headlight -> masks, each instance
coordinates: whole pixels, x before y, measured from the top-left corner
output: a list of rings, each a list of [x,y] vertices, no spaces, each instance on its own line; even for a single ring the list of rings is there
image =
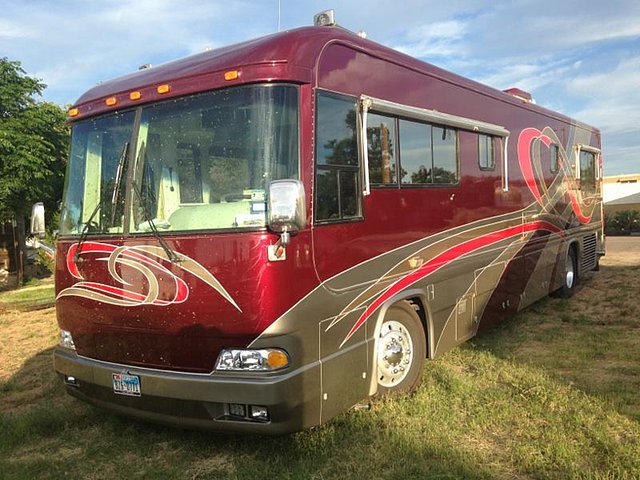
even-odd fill
[[[216,370],[227,371],[272,371],[284,368],[289,365],[289,357],[285,351],[277,349],[261,349],[257,350],[239,349],[229,349],[227,350],[222,350],[218,358],[216,366]]]
[[[70,332],[65,330],[60,330],[59,337],[59,342],[60,346],[73,350],[77,350],[72,336]]]

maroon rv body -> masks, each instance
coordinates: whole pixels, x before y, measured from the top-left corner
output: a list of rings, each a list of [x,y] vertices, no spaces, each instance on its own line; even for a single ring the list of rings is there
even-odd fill
[[[71,395],[127,415],[170,424],[232,431],[278,433],[319,425],[368,396],[416,387],[426,358],[432,359],[475,335],[479,326],[489,325],[554,291],[570,296],[581,273],[595,269],[603,253],[600,138],[598,130],[534,105],[522,92],[503,93],[406,56],[334,25],[292,30],[150,68],[95,86],[69,112],[73,135],[57,249],[56,284],[60,344],[55,353],[55,366]]]

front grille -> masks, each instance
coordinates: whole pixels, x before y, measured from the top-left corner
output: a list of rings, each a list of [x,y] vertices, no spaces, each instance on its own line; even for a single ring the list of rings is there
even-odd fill
[[[596,234],[595,233],[587,235],[583,238],[582,252],[581,265],[581,271],[589,271],[595,268],[597,259],[596,254],[596,249],[597,243]]]

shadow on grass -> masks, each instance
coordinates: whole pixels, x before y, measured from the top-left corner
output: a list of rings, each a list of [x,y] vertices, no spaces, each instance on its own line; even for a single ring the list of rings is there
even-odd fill
[[[610,398],[620,392],[594,376],[609,373],[604,364],[618,365],[620,355],[632,359],[628,375],[639,377],[630,349],[637,344],[627,343],[622,333],[633,327],[633,322],[616,321],[616,314],[600,318],[596,314],[612,309],[612,303],[628,300],[603,288],[614,279],[624,279],[629,270],[606,270],[601,281],[583,283],[573,300],[544,300],[427,366],[422,386],[414,396],[391,400],[375,400],[370,411],[349,412],[318,428],[280,437],[235,436],[169,428],[136,421],[98,410],[66,395],[52,371],[50,348],[33,357],[7,382],[0,386],[0,404],[13,407],[0,409],[0,473],[6,478],[215,478],[342,479],[417,478],[640,478],[640,426],[632,415],[620,416],[624,406]],[[591,314],[578,307],[602,287],[605,294],[600,306]],[[621,352],[611,359],[610,352]]]
[[[640,289],[640,266],[602,266],[600,273],[591,274],[578,285],[575,295],[570,299],[544,298],[498,325],[480,333],[470,342],[461,348],[489,352],[499,358],[538,369],[560,381],[608,403],[619,413],[638,421],[640,417],[640,334],[640,308],[637,301],[637,293]]]
[[[372,411],[348,412],[326,425],[298,433],[276,437],[226,435],[203,431],[175,429],[134,420],[95,408],[67,395],[61,382],[52,370],[52,349],[47,349],[28,360],[20,371],[0,386],[0,432],[0,470],[3,478],[115,478],[126,472],[127,476],[145,478],[326,478],[498,478],[491,468],[479,465],[464,450],[436,432],[430,432],[423,443],[415,441],[415,434],[421,432],[423,419],[413,421],[406,413],[390,414],[384,409],[395,409],[395,401],[381,401]],[[408,422],[409,436],[395,423]]]

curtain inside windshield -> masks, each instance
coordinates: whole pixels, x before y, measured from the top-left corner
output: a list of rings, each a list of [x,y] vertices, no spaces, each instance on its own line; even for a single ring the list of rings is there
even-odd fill
[[[298,87],[285,85],[257,85],[222,90],[191,96],[143,107],[137,135],[133,135],[134,111],[106,116],[76,124],[73,128],[71,154],[67,175],[60,234],[80,234],[86,227],[87,233],[147,232],[155,226],[159,232],[263,227],[266,221],[265,189],[271,180],[298,177]],[[131,193],[131,221],[128,229],[123,229],[125,192],[128,188]],[[133,166],[127,166],[130,158],[134,161]]]

